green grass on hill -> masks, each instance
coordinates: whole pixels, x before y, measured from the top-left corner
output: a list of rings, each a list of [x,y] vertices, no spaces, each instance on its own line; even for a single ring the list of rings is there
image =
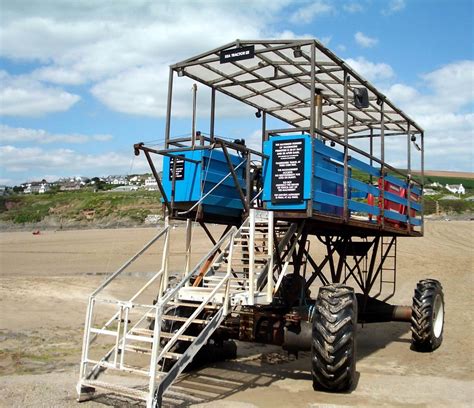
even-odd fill
[[[130,219],[141,223],[150,214],[157,214],[161,212],[160,194],[153,192],[144,191],[130,192],[96,192],[84,190],[65,192],[49,193],[38,195],[26,195],[20,194],[0,198],[0,221],[12,221],[16,223],[33,223],[41,221],[48,215],[67,220],[81,221],[94,219],[98,220],[110,216],[119,219]]]

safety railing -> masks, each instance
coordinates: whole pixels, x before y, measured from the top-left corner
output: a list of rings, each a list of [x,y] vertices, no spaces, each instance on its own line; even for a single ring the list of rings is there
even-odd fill
[[[141,305],[135,301],[154,283],[160,278],[159,293],[166,288],[167,282],[167,262],[169,246],[169,236],[170,228],[168,224],[134,255],[104,281],[89,297],[86,316],[80,370],[80,381],[92,377],[100,367],[107,366],[107,362],[114,353],[114,363],[112,367],[117,368],[119,350],[120,346],[124,346],[127,334],[133,329],[141,324],[146,317],[147,313],[154,309],[154,305]],[[163,249],[160,269],[131,297],[127,300],[123,301],[98,297],[101,293],[127,269],[146,251],[161,238],[164,238]],[[114,346],[98,361],[91,361],[89,358],[89,351],[91,346],[100,335],[112,336],[116,338]],[[93,327],[93,319],[97,303],[114,305],[117,309],[110,319],[99,328]],[[128,314],[132,308],[144,308],[143,315],[133,327],[128,328]],[[117,330],[111,330],[110,326],[117,322]],[[122,354],[119,367],[123,367],[124,363]],[[88,372],[87,367],[91,363],[95,365]]]

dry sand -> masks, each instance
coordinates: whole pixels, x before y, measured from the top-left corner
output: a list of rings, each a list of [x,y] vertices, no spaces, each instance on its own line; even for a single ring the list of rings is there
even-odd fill
[[[308,353],[300,353],[299,360],[291,360],[277,347],[239,343],[238,360],[220,362],[190,373],[177,386],[198,389],[199,400],[192,397],[185,407],[200,400],[200,407],[312,407],[381,406],[474,406],[473,343],[473,224],[469,222],[427,222],[425,238],[401,238],[398,245],[399,269],[396,302],[410,305],[414,286],[418,280],[427,277],[439,279],[444,286],[446,305],[446,325],[443,345],[433,353],[424,354],[411,351],[409,325],[400,323],[366,325],[358,331],[357,387],[349,394],[335,394],[314,392],[311,385]],[[27,232],[0,233],[1,276],[0,283],[0,407],[77,407],[131,406],[126,401],[104,397],[78,405],[75,401],[75,384],[77,380],[83,324],[88,294],[103,280],[106,274],[114,270],[154,235],[155,229],[137,229],[45,232],[35,236]],[[184,238],[182,228],[174,230],[172,263],[181,260]],[[137,266],[137,270],[152,271],[156,268],[158,248],[145,256]],[[209,244],[204,236],[195,236],[197,258]],[[128,280],[135,279],[133,275],[124,279],[124,291]],[[195,385],[205,381],[209,386]],[[220,378],[218,386],[212,379]]]

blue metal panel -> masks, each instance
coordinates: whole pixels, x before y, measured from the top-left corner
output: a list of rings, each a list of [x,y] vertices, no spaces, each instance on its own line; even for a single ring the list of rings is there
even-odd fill
[[[320,140],[314,139],[315,146],[315,150],[320,154],[331,158],[342,163],[344,160],[344,153],[340,152],[333,148],[327,146],[322,142]]]
[[[384,213],[384,217],[387,218],[402,222],[406,222],[407,220],[407,216],[405,215],[400,214],[400,213],[385,209]]]
[[[408,200],[402,197],[396,195],[390,192],[386,191],[384,193],[384,199],[397,203],[402,205],[407,206],[408,202]]]
[[[342,185],[344,184],[344,175],[324,168],[317,164],[315,167],[315,176],[322,179],[335,183]]]
[[[410,217],[410,223],[415,226],[421,226],[422,223],[421,218],[416,218]]]
[[[366,163],[352,157],[349,160],[349,165],[377,177],[380,177],[380,170]]]
[[[415,186],[411,186],[411,192],[412,192],[419,196],[421,195],[421,189],[419,187]]]
[[[421,211],[422,207],[420,203],[416,203],[416,202],[410,200],[410,208],[415,210],[417,211]]]
[[[175,201],[178,202],[197,201],[200,197],[201,171],[200,164],[187,161],[184,162],[184,180],[176,180],[175,185]],[[163,160],[163,172],[162,181],[165,192],[169,199],[171,200],[172,191],[172,182],[169,177],[172,160],[166,155]],[[176,153],[177,156],[183,156],[189,159],[195,160],[200,162],[202,157],[202,150],[195,150]]]
[[[384,179],[389,182],[402,188],[407,189],[408,186],[406,182],[395,177],[390,175],[385,175]]]
[[[315,192],[314,199],[315,202],[317,202],[334,206],[338,207],[343,208],[344,202],[343,197],[337,196],[335,195],[322,192]]]
[[[356,179],[350,178],[349,181],[349,187],[353,188],[357,190],[372,194],[373,196],[378,197],[379,195],[379,189],[375,186],[368,184]]]
[[[349,200],[348,205],[349,209],[358,212],[363,212],[375,215],[379,215],[380,214],[380,210],[377,206],[373,206],[365,203],[358,202],[351,200]]]
[[[170,154],[182,156],[199,162],[195,163],[184,161],[184,179],[175,181],[175,195],[174,200],[176,203],[183,202],[193,203],[199,201],[204,194],[208,192],[226,177],[230,171],[224,153],[219,150],[191,150],[187,151],[182,151]],[[242,211],[243,207],[239,194],[232,177],[228,177],[208,196],[202,202],[204,212],[226,215],[237,216]],[[163,160],[163,176],[162,178],[164,190],[171,201],[171,196],[172,182],[169,176],[172,163],[170,157],[165,156]],[[243,165],[235,171],[240,185],[245,192],[246,183],[245,180],[245,165]],[[240,157],[235,155],[229,155],[234,168],[244,160]]]

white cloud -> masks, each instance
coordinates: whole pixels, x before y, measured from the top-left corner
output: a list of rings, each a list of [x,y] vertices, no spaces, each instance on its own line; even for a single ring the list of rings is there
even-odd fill
[[[94,96],[111,109],[121,112],[152,117],[164,117],[166,112],[168,77],[168,68],[161,66],[151,66],[131,69],[105,81],[99,83],[93,87],[91,91]],[[174,117],[184,118],[192,116],[192,87],[193,81],[188,78],[184,77],[174,81],[173,90],[172,113]],[[233,99],[221,94],[217,94],[216,111],[216,116],[234,117],[249,114],[253,109],[245,105],[235,103]],[[198,117],[207,116],[210,110],[210,88],[198,85]]]
[[[59,112],[69,110],[80,98],[78,95],[72,94],[58,88],[49,87],[34,79],[24,76],[11,76],[5,71],[0,71],[0,79],[2,86],[0,93],[0,114],[7,116],[39,116],[54,112]]]
[[[0,177],[0,185],[11,185],[13,181],[12,179],[8,178],[4,178]]]
[[[351,66],[355,71],[359,73],[363,76],[370,81],[377,81],[390,79],[394,76],[394,72],[391,66],[385,63],[376,63],[369,61],[363,57],[359,57],[355,59],[349,58],[346,60],[347,64]]]
[[[354,36],[356,43],[361,46],[365,48],[370,48],[374,46],[378,43],[378,39],[377,38],[373,38],[366,35],[361,32],[357,32]]]
[[[382,14],[387,15],[389,15],[400,11],[404,9],[406,5],[404,0],[390,0],[390,1],[387,6],[387,7],[382,10]]]
[[[309,23],[317,16],[328,13],[333,11],[333,7],[329,2],[322,0],[316,0],[311,3],[307,3],[294,12],[290,17],[290,21],[293,23],[305,24]]]
[[[323,45],[328,46],[332,38],[332,36],[324,36],[326,37],[321,37],[317,39],[323,44]]]
[[[0,33],[2,44],[0,56],[15,60],[23,60],[42,64],[30,74],[30,80],[44,88],[46,83],[69,85],[85,85],[91,88],[92,94],[109,107],[120,112],[152,116],[161,116],[166,99],[167,75],[167,66],[188,57],[239,38],[300,38],[291,31],[280,30],[277,21],[279,12],[289,4],[289,0],[247,2],[245,7],[237,7],[231,2],[210,2],[205,1],[179,2],[166,1],[158,3],[149,0],[127,1],[76,2],[72,4],[63,0],[41,2],[41,6],[18,0],[4,5]],[[190,98],[186,92],[175,95],[174,106],[187,105]],[[125,85],[130,86],[130,100],[127,101]]]
[[[412,87],[402,84],[394,84],[386,92],[389,97],[409,115],[425,129],[426,153],[426,168],[435,168],[447,170],[459,170],[474,171],[473,164],[474,115],[472,111],[474,82],[474,61],[461,61],[449,64],[422,76],[423,84],[426,88],[426,92],[422,92]]]
[[[66,176],[81,174],[87,176],[114,174],[127,174],[130,170],[144,173],[148,168],[145,160],[136,159],[132,152],[129,154],[124,153],[108,152],[97,154],[83,154],[70,149],[63,148],[48,150],[38,147],[33,147],[21,148],[10,145],[0,146],[0,159],[3,169],[11,173],[20,172],[30,176],[16,176],[16,182],[21,182],[20,177],[26,177],[41,178],[41,174],[47,175],[53,172]],[[12,179],[14,175],[9,174]]]
[[[361,3],[352,1],[344,5],[343,8],[346,11],[350,13],[355,13],[364,11],[364,8]]]
[[[41,129],[19,128],[11,127],[7,125],[0,124],[0,143],[11,143],[34,142],[43,144],[54,143],[71,143],[75,144],[84,143],[92,141],[106,142],[112,139],[112,135],[93,135],[71,134],[54,134]]]

